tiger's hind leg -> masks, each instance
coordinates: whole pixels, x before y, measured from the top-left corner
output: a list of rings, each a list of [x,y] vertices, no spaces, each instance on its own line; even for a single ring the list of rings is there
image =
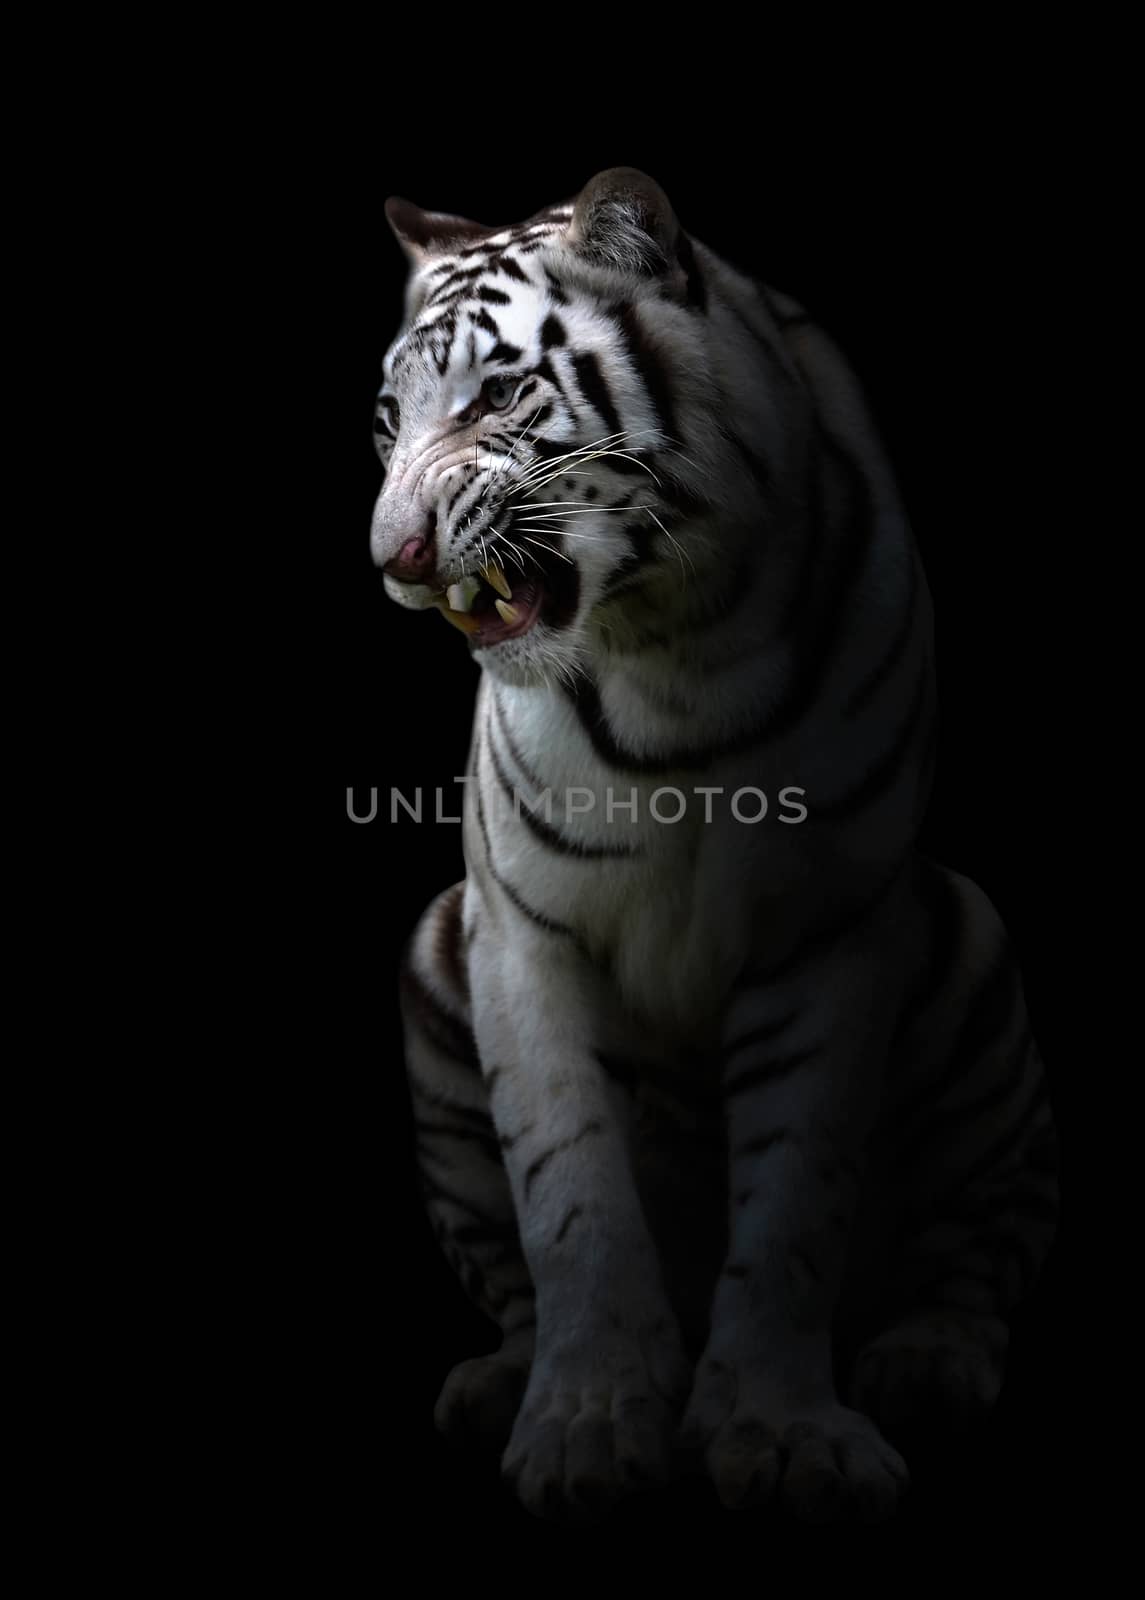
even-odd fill
[[[1052,1127],[1046,1126],[1024,1153],[1022,1167],[970,1188],[918,1230],[904,1252],[896,1294],[897,1316],[862,1350],[854,1369],[851,1401],[894,1437],[907,1429],[940,1427],[959,1432],[984,1417],[999,1396],[1008,1346],[1010,1313],[1031,1287],[1052,1238],[1056,1204],[1056,1161]]]
[[[948,956],[963,955],[935,996],[923,995],[903,1044],[913,1071],[928,1053],[927,1040],[945,1040],[894,1110],[889,1158],[904,1199],[904,1220],[891,1296],[891,1314],[854,1363],[850,1400],[893,1436],[918,1427],[965,1428],[990,1410],[1001,1388],[1012,1311],[1028,1292],[1052,1245],[1057,1219],[1056,1141],[1040,1056],[1030,1034],[1017,968],[994,910],[973,884],[945,873]]]
[[[499,1350],[461,1362],[448,1374],[435,1408],[435,1421],[441,1432],[468,1436],[499,1449],[507,1442],[526,1384],[532,1359],[534,1328],[533,1286],[519,1246],[514,1209],[471,1030],[462,920],[462,883],[439,895],[425,912],[411,940],[401,982],[401,1005],[422,1188],[434,1233],[468,1296],[502,1330]]]

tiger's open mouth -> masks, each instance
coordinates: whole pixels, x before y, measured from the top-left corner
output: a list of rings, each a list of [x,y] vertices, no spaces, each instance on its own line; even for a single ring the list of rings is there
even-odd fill
[[[460,580],[442,588],[406,583],[386,577],[387,593],[401,605],[418,609],[436,607],[451,624],[464,632],[473,648],[490,648],[526,634],[541,618],[558,618],[575,606],[577,583],[575,566],[556,548],[560,536],[549,533],[543,546],[538,543],[539,556],[530,555],[528,571],[501,561],[496,536],[483,549],[486,560]]]
[[[546,587],[542,574],[523,576],[517,572],[514,583],[501,565],[496,552],[490,552],[488,561],[473,574],[452,585],[433,602],[449,622],[464,632],[474,647],[484,648],[523,635],[535,624],[541,614],[546,596]]]

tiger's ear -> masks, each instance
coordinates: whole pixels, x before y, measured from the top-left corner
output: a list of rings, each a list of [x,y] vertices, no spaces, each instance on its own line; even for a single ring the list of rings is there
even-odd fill
[[[578,197],[568,235],[569,243],[581,256],[595,263],[646,276],[663,276],[679,268],[676,250],[680,230],[670,203],[660,186],[645,174],[633,168],[613,168],[599,174],[588,183]]]
[[[495,230],[468,219],[443,213],[425,211],[397,196],[387,199],[384,209],[388,223],[412,266],[418,268],[434,255],[443,253],[461,244],[474,242]]]

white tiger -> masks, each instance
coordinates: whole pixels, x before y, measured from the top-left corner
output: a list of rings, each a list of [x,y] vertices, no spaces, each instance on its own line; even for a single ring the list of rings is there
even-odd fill
[[[438,609],[463,632],[482,670],[465,803],[466,880],[430,905],[411,943],[401,990],[424,1190],[437,1234],[468,1291],[503,1330],[501,1351],[457,1366],[442,1389],[437,1421],[506,1443],[504,1467],[529,1510],[558,1516],[596,1509],[689,1459],[702,1463],[729,1507],[776,1498],[800,1517],[891,1513],[908,1477],[885,1433],[922,1414],[961,1420],[991,1405],[999,1386],[1010,1312],[1053,1240],[1056,1194],[1053,1127],[1014,963],[997,916],[975,885],[921,858],[913,847],[932,777],[935,719],[929,595],[899,500],[860,391],[835,347],[792,300],[752,282],[682,231],[662,190],[642,173],[617,168],[519,227],[490,228],[390,200],[386,213],[412,264],[403,328],[386,355],[375,429],[386,475],[373,518],[372,549],[393,600]]]

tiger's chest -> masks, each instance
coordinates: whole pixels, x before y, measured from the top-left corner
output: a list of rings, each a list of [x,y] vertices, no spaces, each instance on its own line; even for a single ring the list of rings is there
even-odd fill
[[[772,820],[769,828],[758,825],[758,801],[747,797],[737,809],[730,804],[741,776],[737,772],[656,774],[614,768],[593,749],[576,717],[551,698],[499,695],[496,708],[486,693],[477,712],[472,776],[467,795],[467,853],[471,866],[487,866],[519,908],[568,930],[609,980],[624,1008],[650,1026],[703,1038],[717,1025],[718,1006],[756,937],[761,883],[779,884],[790,870],[790,831]]]

